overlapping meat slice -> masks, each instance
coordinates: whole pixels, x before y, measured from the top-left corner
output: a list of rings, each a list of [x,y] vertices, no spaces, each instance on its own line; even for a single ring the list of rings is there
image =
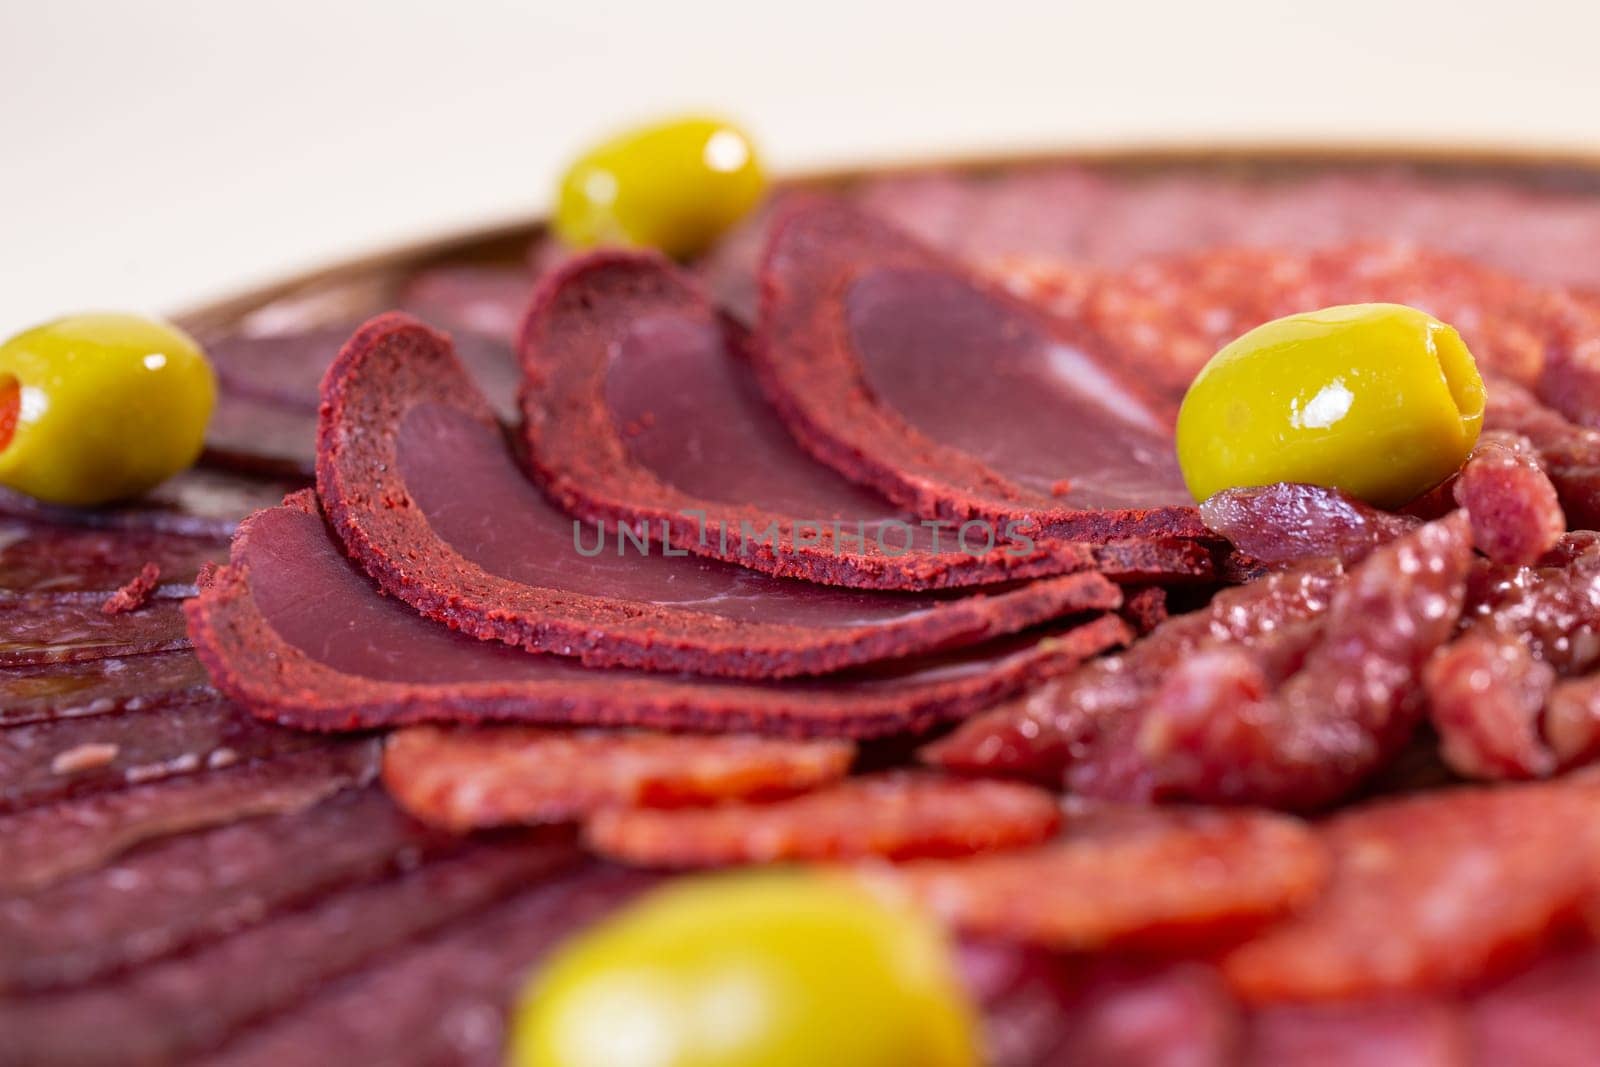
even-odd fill
[[[1304,571],[1263,579],[1263,585],[1222,595],[1204,615],[1168,623],[1118,660],[1095,665],[1029,699],[1048,703],[1031,715],[1027,708],[971,724],[931,749],[929,758],[947,765],[1063,770],[1066,783],[1076,792],[1118,799],[1183,799],[1300,809],[1324,806],[1345,796],[1405,744],[1424,711],[1420,673],[1431,654],[1452,636],[1464,601],[1472,557],[1470,528],[1463,513],[1421,527],[1374,552],[1327,593],[1327,609],[1308,599],[1276,600],[1274,590],[1295,591]],[[1211,627],[1235,610],[1232,631],[1219,635]],[[1041,712],[1051,731],[1032,729]]]
[[[1099,615],[1053,636],[1022,635],[963,652],[906,661],[826,678],[763,684],[583,667],[574,659],[532,653],[455,633],[378,592],[338,551],[306,494],[252,518],[235,539],[231,560],[187,607],[196,649],[221,691],[262,716],[309,729],[342,730],[426,722],[502,721],[631,726],[716,732],[738,731],[795,736],[872,736],[920,730],[964,716],[1129,639],[1129,627],[1116,615]],[[1082,608],[1103,603],[1098,576],[1090,576]]]
[[[1593,781],[1566,780],[1547,784],[1452,789],[1381,802],[1332,817],[1317,831],[1334,859],[1328,888],[1302,911],[1230,952],[1223,960],[1223,972],[1242,995],[1254,1001],[1325,1001],[1467,986],[1527,957],[1569,921],[1594,884],[1598,842],[1593,816],[1600,793]]]
[[[225,540],[192,537],[155,531],[113,531],[64,527],[25,521],[0,521],[0,589],[22,592],[79,592],[115,589],[136,575],[145,563],[156,563],[166,582],[191,586],[204,564],[226,559]]]
[[[873,857],[900,859],[931,856],[961,856],[1034,844],[1044,839],[1061,823],[1054,796],[1029,785],[979,779],[962,779],[923,772],[900,772],[859,777],[779,801],[670,808],[614,808],[596,812],[585,825],[585,839],[591,848],[609,858],[646,867],[685,868],[801,860],[826,861]]]
[[[301,810],[341,790],[367,781],[376,773],[376,752],[368,742],[339,742],[250,763],[0,815],[0,891],[18,892],[37,889],[66,877],[95,868],[141,842],[194,829],[228,823],[245,817]]]
[[[898,513],[888,502],[813,459],[789,436],[759,393],[742,331],[713,308],[686,277],[656,256],[614,252],[572,261],[544,283],[524,326],[521,344],[525,373],[522,402],[530,465],[548,492],[567,509],[595,520],[641,524],[676,547],[771,573],[856,588],[917,589],[964,586],[1096,568],[1119,580],[1203,574],[1210,556],[1193,541],[1133,541],[1100,546],[1030,538],[978,521],[962,532],[960,524]]]
[[[225,541],[245,516],[273,504],[302,483],[250,478],[197,466],[175,475],[132,503],[95,508],[73,508],[45,504],[23,494],[0,488],[0,516],[80,529],[154,532]]]
[[[896,229],[837,200],[799,200],[775,223],[762,266],[762,310],[754,360],[763,388],[802,445],[823,461],[922,516],[1016,524],[1049,537],[1089,540],[1204,536],[1178,471],[1167,425],[1136,379],[1126,377],[1090,334],[986,285]]]
[[[160,598],[136,611],[109,615],[102,610],[107,593],[48,593],[0,594],[0,667],[6,668],[65,663],[183,649],[189,647],[179,598]]]
[[[869,876],[924,906],[966,932],[1075,952],[1118,946],[1189,950],[1205,942],[1227,942],[1308,902],[1322,886],[1328,867],[1323,848],[1308,827],[1293,818],[1265,813],[1171,809],[1136,810],[1090,805],[1072,809],[1057,839],[1035,847],[960,859],[915,861],[871,872]]]
[[[190,651],[183,651],[0,669],[0,726],[180,705],[204,700],[214,695],[206,671]]]
[[[509,727],[446,729],[422,725],[397,732],[386,742],[382,778],[397,802],[424,821],[457,829],[569,821],[608,807],[667,807],[732,799],[775,797],[819,786],[845,775],[855,750],[849,742],[824,740],[796,741],[732,734],[708,736]]]
[[[762,679],[820,673],[974,643],[1090,607],[1110,607],[1118,594],[1104,577],[1088,572],[973,596],[844,590],[776,578],[647,543],[627,545],[617,527],[589,528],[557,509],[519,472],[495,419],[456,361],[447,339],[404,315],[385,315],[364,326],[346,346],[326,379],[318,489],[328,517],[348,550],[385,590],[429,617],[475,636],[600,664]]]

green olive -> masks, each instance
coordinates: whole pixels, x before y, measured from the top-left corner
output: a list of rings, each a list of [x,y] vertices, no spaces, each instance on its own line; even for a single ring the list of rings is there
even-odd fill
[[[938,930],[920,915],[890,908],[855,885],[833,877],[771,870],[714,875],[672,883],[571,942],[528,987],[513,1023],[510,1063],[518,1067],[970,1067],[976,1063],[973,1017],[958,984],[945,942]]]
[[[759,203],[766,181],[751,140],[735,125],[711,118],[687,118],[638,128],[595,147],[578,159],[562,178],[554,222],[558,233],[568,244],[578,247],[615,243],[653,247],[677,258],[687,258],[702,251]]]
[[[1364,304],[1333,307],[1274,320],[1248,332],[1220,350],[1201,371],[1184,398],[1177,422],[1177,455],[1190,492],[1200,501],[1223,489],[1294,481],[1338,488],[1379,507],[1396,508],[1444,480],[1460,467],[1478,438],[1485,412],[1485,389],[1472,355],[1455,329],[1414,308],[1392,304]]]
[[[214,373],[199,346],[183,332],[168,324],[132,315],[104,313],[62,318],[21,333],[0,345],[0,483],[48,503],[87,506],[136,496],[191,465],[200,453],[215,398]]]

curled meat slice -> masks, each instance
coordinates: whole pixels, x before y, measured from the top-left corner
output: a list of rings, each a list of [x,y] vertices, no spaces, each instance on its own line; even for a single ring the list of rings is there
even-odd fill
[[[1425,681],[1433,724],[1440,736],[1440,754],[1455,772],[1478,779],[1542,777],[1554,771],[1556,762],[1539,729],[1540,718],[1555,682],[1555,672],[1548,664],[1536,659],[1526,644],[1514,638],[1485,632],[1470,632],[1441,651],[1426,667]]]
[[[1500,431],[1484,435],[1453,485],[1454,498],[1471,516],[1475,547],[1497,564],[1531,565],[1554,547],[1567,527],[1556,490],[1544,470],[1532,443],[1525,437]]]
[[[1015,783],[950,778],[922,773],[894,773],[849,780],[825,789],[770,803],[670,809],[614,809],[596,814],[585,827],[588,844],[605,856],[646,867],[695,867],[788,860],[828,860],[874,857],[897,859],[934,856],[957,856],[1034,844],[1048,838],[1062,820],[1055,798],[1042,790]]]
[[[382,778],[397,802],[421,820],[460,829],[506,824],[559,822],[612,806],[671,806],[783,795],[822,785],[845,775],[854,753],[853,743],[835,740],[795,741],[734,734],[703,736],[589,730],[567,731],[515,726],[450,729],[419,725],[396,732],[386,744]]]
[[[1537,451],[1556,490],[1570,526],[1576,529],[1594,529],[1600,526],[1600,431],[1577,425],[1545,405],[1529,391],[1511,382],[1496,379],[1491,383],[1489,401],[1485,417],[1485,428],[1513,433],[1528,439]]]
[[[1230,541],[1236,549],[1266,564],[1287,564],[1310,558],[1331,556],[1348,564],[1358,562],[1379,546],[1417,527],[1418,520],[1378,509],[1336,489],[1300,483],[1277,483],[1272,485],[1223,490],[1200,504],[1201,519],[1214,532]]]
[[[924,761],[961,772],[1012,775],[1057,785],[1070,763],[1082,754],[1107,725],[1134,714],[1176,666],[1199,648],[1218,641],[1251,642],[1324,611],[1343,572],[1337,561],[1322,559],[1222,592],[1204,610],[1168,619],[1124,653],[1092,661],[1070,674],[977,717],[922,751]]]

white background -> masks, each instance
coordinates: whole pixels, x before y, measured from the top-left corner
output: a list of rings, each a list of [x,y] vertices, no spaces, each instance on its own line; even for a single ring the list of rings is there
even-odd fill
[[[1319,139],[1494,143],[1600,149],[1600,5],[1589,0],[1483,3],[1472,0],[1248,0],[1010,4],[978,0],[885,4],[840,0],[647,3],[363,0],[0,0],[0,334],[66,311],[95,307],[170,310],[337,257],[466,225],[542,211],[563,160],[614,125],[685,108],[712,108],[744,119],[777,169],[982,149],[1183,140]]]

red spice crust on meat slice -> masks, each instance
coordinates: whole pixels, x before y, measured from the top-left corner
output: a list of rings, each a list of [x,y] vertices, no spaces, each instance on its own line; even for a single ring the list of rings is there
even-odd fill
[[[1142,450],[1170,456],[1170,444],[1158,424],[1138,413],[1140,387],[1107,361],[1096,363],[1082,351],[1093,339],[982,281],[890,225],[837,199],[795,198],[773,225],[761,268],[761,317],[752,356],[762,388],[800,443],[822,461],[921,515],[1030,525],[1045,536],[1098,542],[1130,537],[1206,537],[1192,507],[1173,504],[1084,509],[1068,505],[1051,492],[1028,489],[971,454],[934,439],[884,403],[869,384],[847,324],[848,292],[861,280],[916,276],[968,294],[972,304],[1005,320],[995,327],[1010,335],[1025,329],[1040,349],[1072,354],[1077,367],[1079,400],[1100,404],[1101,435],[1133,437],[1121,453],[1131,465]],[[1056,479],[1077,483],[1079,473],[1064,455]],[[1076,422],[1090,416],[1069,409],[1063,417]],[[1122,406],[1108,403],[1100,394],[1115,392]],[[963,359],[987,359],[994,354],[973,352]],[[1181,487],[1172,486],[1167,495],[1182,496]]]
[[[339,555],[315,510],[309,492],[249,519],[235,540],[230,565],[219,571],[186,606],[197,651],[220,691],[257,714],[285,724],[316,730],[352,730],[430,722],[512,721],[526,723],[632,726],[710,732],[742,731],[796,737],[869,737],[920,731],[963,717],[1132,639],[1126,622],[1105,614],[1051,636],[1006,638],[999,646],[835,678],[760,684],[584,668],[572,660],[533,654],[456,634],[380,594]],[[275,595],[313,622],[315,648],[334,656],[379,628],[386,635],[381,664],[365,675],[341,671],[284,638],[262,612],[253,572],[265,563],[283,569]],[[449,679],[399,680],[393,673],[421,660],[449,663]]]
[[[1594,814],[1600,801],[1600,786],[1574,779],[1541,784],[1441,790],[1362,807],[1333,816],[1316,831],[1333,857],[1332,877],[1325,891],[1302,911],[1231,951],[1222,961],[1223,972],[1238,993],[1250,1001],[1329,1001],[1472,985],[1526,958],[1561,930],[1593,888],[1600,845]]]
[[[814,587],[767,578],[764,590],[733,565],[655,558],[638,559],[636,566],[661,565],[655,573],[681,564],[689,577],[708,566],[728,567],[729,594],[769,598],[772,610],[754,619],[648,600],[594,595],[500,577],[459,553],[439,535],[411,492],[398,449],[402,424],[413,411],[446,418],[453,434],[465,427],[501,446],[499,425],[453,355],[448,339],[407,316],[391,313],[370,321],[345,345],[325,379],[319,454],[319,495],[330,522],[349,552],[384,589],[427,616],[467,633],[533,650],[578,657],[588,664],[762,679],[819,673],[982,641],[1086,608],[1084,581],[1097,582],[1103,600],[1119,597],[1108,581],[1090,573],[1043,580],[1015,589],[935,602],[896,600],[909,594],[861,593],[883,617],[853,625],[844,607],[833,612],[840,625],[809,625],[782,621],[786,598],[819,603]],[[521,506],[523,502],[472,499],[454,505],[469,511]],[[524,498],[528,507],[549,507],[542,499]],[[575,544],[561,544],[581,564]],[[503,465],[509,461],[498,452],[489,458]]]
[[[392,796],[417,819],[458,830],[501,825],[569,821],[608,807],[668,807],[725,800],[773,798],[814,788],[844,776],[855,753],[853,744],[835,740],[798,741],[729,734],[705,736],[587,730],[569,731],[513,726],[455,729],[421,726],[398,731],[386,742],[382,777]]]
[[[155,592],[162,572],[156,562],[146,562],[136,576],[120,587],[103,603],[101,610],[105,615],[115,615],[139,610],[147,604]]]
[[[987,552],[959,548],[954,524],[932,545],[914,517],[908,518],[811,458],[788,435],[768,428],[775,416],[754,391],[743,333],[711,305],[690,279],[658,255],[608,250],[571,261],[543,281],[523,327],[520,349],[525,374],[521,402],[529,464],[543,487],[568,510],[591,519],[641,523],[665,533],[675,547],[775,574],[855,588],[920,589],[970,586],[1095,568],[1121,581],[1204,576],[1210,570],[1210,556],[1199,544],[1168,539],[1094,545],[1052,539],[1026,544],[989,534]],[[649,408],[634,417],[658,434],[662,418],[692,423],[676,429],[697,470],[734,464],[756,472],[734,480],[758,487],[753,501],[709,496],[678,486],[633,450],[630,431],[609,395],[618,378],[668,374],[705,408]],[[805,501],[782,509],[761,501]],[[650,356],[665,361],[670,370],[653,367]],[[658,387],[646,404],[662,400]]]
[[[1116,946],[1189,951],[1201,944],[1233,941],[1261,924],[1305,905],[1323,887],[1328,861],[1315,833],[1295,818],[1259,812],[1192,809],[1129,809],[1087,803],[1070,812],[1056,839],[1036,847],[961,859],[920,861],[868,872],[868,877],[928,908],[962,931],[1070,951],[1090,951]]]
[[[901,771],[853,778],[784,800],[667,809],[617,808],[597,812],[585,824],[585,840],[591,848],[607,858],[646,867],[685,868],[800,860],[825,861],[871,857],[894,859],[965,855],[1036,844],[1049,836],[1062,820],[1054,795],[1021,783],[949,777],[928,772]]]

